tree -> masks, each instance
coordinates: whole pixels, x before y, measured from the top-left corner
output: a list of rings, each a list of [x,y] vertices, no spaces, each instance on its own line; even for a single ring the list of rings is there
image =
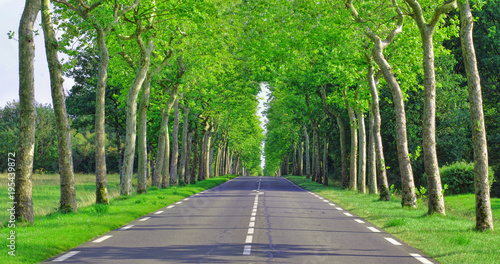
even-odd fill
[[[473,31],[473,19],[468,0],[458,0],[461,21],[460,36],[469,92],[469,97],[472,128],[472,138],[474,150],[474,175],[476,206],[476,230],[483,231],[493,229],[493,223],[491,209],[488,175],[488,156],[486,135],[483,111],[481,88],[479,73],[477,69],[477,65],[472,33]]]
[[[34,95],[34,61],[35,51],[33,26],[40,8],[40,1],[34,0],[26,0],[25,6],[19,27],[19,85],[20,107],[20,129],[17,157],[11,157],[16,159],[15,184],[15,194],[14,201],[17,206],[15,213],[15,218],[20,221],[34,222],[33,213],[32,190],[32,177],[35,141],[35,121],[36,115]],[[13,173],[9,170],[9,176]]]
[[[58,139],[59,161],[59,171],[61,183],[61,189],[60,210],[64,212],[73,211],[77,211],[76,195],[74,179],[70,129],[65,104],[65,98],[63,85],[62,70],[62,66],[59,61],[58,56],[58,42],[53,28],[52,15],[50,8],[50,0],[42,0],[41,8],[42,14],[42,26],[44,31],[45,45],[50,76],[52,98],[56,120]]]

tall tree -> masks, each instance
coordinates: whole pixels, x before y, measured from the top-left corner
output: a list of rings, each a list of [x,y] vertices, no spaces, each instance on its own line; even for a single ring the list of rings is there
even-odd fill
[[[75,183],[74,182],[73,162],[70,129],[65,104],[65,98],[63,84],[63,75],[62,66],[59,61],[58,56],[58,43],[53,26],[52,15],[50,8],[50,0],[42,0],[41,4],[42,18],[42,25],[44,32],[45,46],[50,76],[52,98],[56,120],[58,139],[59,163],[59,168],[61,191],[60,206],[60,210],[64,212],[73,211],[77,211]]]
[[[474,152],[474,173],[476,216],[476,230],[483,231],[493,229],[493,223],[491,210],[490,197],[488,174],[488,156],[486,136],[480,80],[477,64],[473,40],[473,18],[468,0],[458,0],[458,5],[460,13],[461,26],[460,29],[460,36],[469,92],[469,99],[472,128],[472,137]]]
[[[32,191],[32,182],[33,164],[35,144],[36,111],[35,107],[34,66],[35,48],[33,27],[39,11],[41,2],[38,0],[26,0],[23,14],[20,21],[19,30],[19,83],[20,113],[19,136],[17,157],[12,157],[16,159],[15,186],[15,194],[14,201],[18,207],[15,211],[15,218],[20,221],[34,222],[33,212]]]

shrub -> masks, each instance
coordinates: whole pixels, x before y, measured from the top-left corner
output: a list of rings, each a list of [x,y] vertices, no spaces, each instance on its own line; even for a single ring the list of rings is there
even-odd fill
[[[474,193],[474,163],[468,163],[461,161],[463,162],[456,162],[448,166],[443,166],[440,170],[441,177],[443,185],[447,184],[448,188],[449,194],[459,194]],[[489,185],[491,191],[491,186],[493,182],[494,175],[493,171],[490,166],[489,171]]]

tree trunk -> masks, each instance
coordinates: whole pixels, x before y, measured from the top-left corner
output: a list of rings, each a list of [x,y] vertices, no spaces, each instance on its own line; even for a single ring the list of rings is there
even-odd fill
[[[366,193],[366,131],[365,127],[364,114],[358,106],[356,110],[357,112],[358,121],[359,143],[359,150],[358,173],[358,192],[362,193]]]
[[[369,132],[368,155],[368,177],[367,181],[368,183],[369,194],[375,194],[378,192],[377,187],[377,180],[376,159],[375,148],[374,135],[373,130],[374,132],[374,120],[373,111],[370,111],[369,126]],[[371,109],[371,105],[370,103],[370,107]]]
[[[299,146],[298,161],[298,172],[300,172],[296,175],[300,176],[303,176],[304,174],[304,162],[303,158],[304,150],[304,142],[301,142]]]
[[[157,152],[156,161],[154,172],[152,180],[152,185],[161,188],[162,176],[165,174],[163,170],[164,166],[166,150],[166,146],[168,139],[169,141],[168,134],[168,125],[169,115],[172,107],[177,97],[177,91],[170,92],[170,96],[162,113],[162,121],[161,121]]]
[[[179,98],[177,97],[174,104],[174,121],[172,135],[172,155],[170,164],[170,181],[171,185],[177,185],[178,181],[178,177],[177,173],[178,173],[177,167],[179,155],[179,136],[178,138],[179,130],[180,116],[179,109]]]
[[[168,119],[167,117],[166,132],[165,143],[164,156],[162,172],[161,177],[162,180],[161,185],[162,188],[166,188],[169,186],[170,182],[170,172],[169,168],[170,162],[170,143],[169,132]]]
[[[313,129],[314,151],[314,169],[313,180],[317,181],[315,182],[322,183],[320,164],[321,160],[320,153],[320,146],[319,131],[318,124],[316,124]]]
[[[382,41],[376,42],[373,49],[373,56],[375,61],[379,66],[387,83],[391,89],[396,116],[396,141],[399,165],[401,176],[402,192],[401,190],[402,202],[402,207],[417,207],[417,201],[415,193],[415,188],[412,169],[408,153],[409,153],[408,148],[406,126],[406,120],[403,95],[399,85],[392,71],[390,66],[383,55]],[[381,188],[381,196],[383,190]]]
[[[367,77],[370,88],[371,100],[371,111],[373,114],[373,132],[375,149],[376,171],[377,182],[380,196],[380,200],[385,201],[390,201],[391,199],[390,190],[388,184],[382,140],[380,131],[381,127],[381,120],[379,106],[379,100],[377,88],[378,80],[374,76],[374,69],[372,63],[372,58],[370,54],[366,54],[366,57],[368,65]]]
[[[192,168],[191,174],[191,178],[190,182],[195,184],[196,180],[197,171],[199,159],[199,137],[198,126],[198,122],[195,122],[194,135],[194,141],[192,149],[194,153],[193,161],[192,164],[191,168]]]
[[[127,93],[127,105],[126,128],[126,136],[125,145],[124,164],[123,181],[121,187],[121,195],[131,195],[132,191],[132,181],[134,162],[136,141],[137,119],[137,102],[139,91],[148,72],[150,61],[150,56],[154,46],[152,40],[148,42],[148,47],[146,47],[142,40],[140,33],[136,36],[136,40],[141,51],[141,61],[135,77]]]
[[[138,150],[138,161],[137,184],[137,193],[145,193],[146,191],[147,174],[148,170],[147,149],[147,110],[149,105],[150,89],[150,80],[147,75],[143,83],[143,89],[138,114],[138,142],[137,146]]]
[[[306,127],[304,125],[303,127],[304,134],[305,140],[305,156],[306,162],[305,160],[306,170],[306,178],[309,179],[310,177],[310,160],[311,162],[309,155],[310,155],[309,144],[309,138]]]
[[[34,223],[33,213],[32,192],[33,185],[32,181],[33,161],[34,157],[35,141],[36,118],[34,76],[34,65],[35,49],[33,27],[40,9],[40,0],[26,0],[25,6],[19,26],[19,77],[20,119],[18,145],[18,153],[8,157],[16,160],[16,169],[15,174],[10,170],[8,176],[10,178],[15,175],[15,187],[14,202],[16,206],[15,217],[18,221]],[[11,164],[11,159],[7,161]]]
[[[186,152],[185,165],[185,182],[189,184],[191,184],[191,168],[190,163],[191,165],[191,153],[192,143],[193,133],[191,132],[189,132],[187,138],[187,143],[186,148],[187,148]]]
[[[109,200],[107,186],[107,175],[105,145],[105,94],[107,79],[107,71],[109,63],[109,55],[105,39],[105,32],[97,23],[94,27],[97,33],[97,44],[99,52],[100,61],[99,66],[96,89],[95,123],[95,147],[96,169],[96,204],[109,204]]]
[[[182,147],[180,161],[180,169],[179,178],[185,183],[189,182],[188,181],[186,175],[186,166],[187,160],[187,156],[188,134],[188,120],[190,109],[189,107],[182,107],[183,113],[184,114],[183,121],[182,143]]]
[[[59,169],[61,189],[60,210],[64,212],[77,211],[76,195],[74,179],[71,137],[65,104],[65,99],[62,74],[63,76],[62,66],[59,62],[57,53],[58,45],[56,36],[53,27],[50,8],[50,0],[42,0],[41,8],[42,12],[42,25],[44,33],[46,53],[50,76],[52,97],[54,112],[56,120],[58,140]]]
[[[328,162],[327,164],[328,158],[328,145],[329,145],[327,136],[325,136],[324,140],[323,159],[323,184],[326,186],[328,186]]]
[[[473,19],[468,0],[462,2],[457,0],[460,12],[461,24],[460,34],[462,50],[467,77],[472,127],[472,137],[474,152],[475,199],[476,213],[476,230],[482,231],[489,230],[493,230],[493,224],[490,200],[490,195],[488,175],[488,156],[486,135],[482,102],[482,98],[480,81],[480,77],[478,72],[475,51],[473,41]]]
[[[358,144],[357,125],[355,113],[353,109],[349,106],[347,106],[347,108],[350,120],[351,142],[350,165],[350,172],[349,189],[353,190],[357,190],[357,158]]]

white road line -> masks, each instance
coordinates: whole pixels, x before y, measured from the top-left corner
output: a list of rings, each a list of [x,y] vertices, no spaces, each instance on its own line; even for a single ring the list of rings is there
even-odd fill
[[[394,245],[402,245],[402,244],[395,240],[396,239],[384,237],[384,239],[385,239]]]
[[[253,237],[252,235],[248,235],[246,238],[246,239],[245,243],[248,244],[252,243]]]
[[[410,257],[411,256],[415,258],[421,262],[422,263],[428,264],[432,264],[432,262],[430,261],[418,254],[412,253],[410,253]]]
[[[166,208],[168,209],[173,208],[175,205],[171,205]]]
[[[158,211],[153,214],[157,214],[156,215],[163,213],[165,211]]]
[[[339,207],[336,207],[337,210],[342,211],[343,209]]]
[[[253,235],[254,233],[254,228],[249,228],[248,230],[248,234],[249,234]]]
[[[245,245],[244,248],[243,255],[250,255],[251,251],[251,245]]]
[[[256,216],[256,212],[252,212],[251,216]]]
[[[329,205],[333,206],[337,206],[333,203],[329,203]]]
[[[255,222],[256,217],[255,219],[255,217],[251,217],[250,220],[251,222]]]
[[[178,204],[177,205],[182,203],[182,201],[177,202],[174,204]]]
[[[256,212],[257,210],[255,207],[252,212]]]
[[[140,221],[146,221],[150,219],[152,217],[145,217],[139,220]]]
[[[369,229],[373,232],[381,232],[379,230],[373,227],[366,227]]]
[[[365,222],[359,219],[354,219],[354,221],[355,221],[362,224],[365,223]]]
[[[249,225],[249,227],[254,227],[255,226],[255,222],[250,222]]]
[[[330,201],[325,199],[322,201],[329,203]]]
[[[120,230],[126,230],[131,228],[135,225],[128,225],[126,226],[125,226],[119,229]]]
[[[352,214],[345,212],[344,215],[349,216],[354,216]]]
[[[185,198],[184,201],[187,201],[191,198]]]
[[[71,251],[63,255],[58,258],[54,259],[53,262],[60,262],[64,261],[69,258],[81,252],[82,251]]]
[[[112,237],[112,235],[107,235],[105,236],[104,236],[100,238],[93,241],[93,243],[99,243],[105,241],[107,239],[108,239]]]

